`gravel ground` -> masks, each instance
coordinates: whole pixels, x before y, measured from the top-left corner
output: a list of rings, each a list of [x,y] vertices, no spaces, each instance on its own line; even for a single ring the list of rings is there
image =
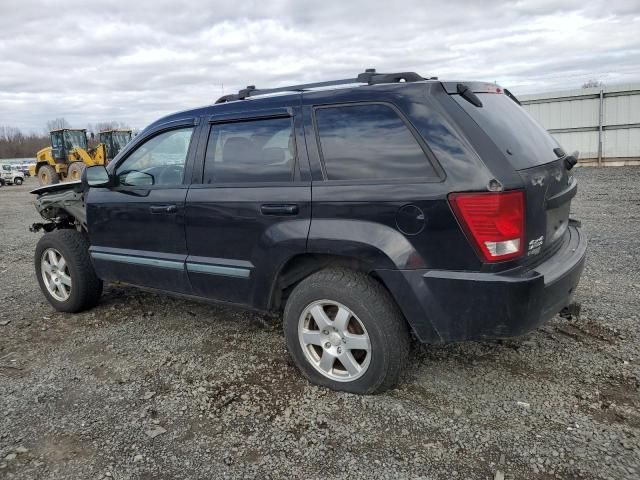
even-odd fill
[[[574,217],[581,219],[590,242],[589,261],[576,297],[582,312],[569,318],[557,317],[538,330],[520,339],[415,348],[400,387],[380,396],[361,397],[310,386],[291,364],[285,350],[280,320],[229,308],[181,300],[112,285],[106,287],[101,305],[92,311],[75,315],[56,313],[41,296],[33,273],[32,254],[39,235],[30,233],[27,225],[39,219],[28,192],[36,183],[0,188],[0,442],[0,478],[308,478],[549,479],[554,478],[617,479],[640,478],[640,300],[640,169],[633,168],[577,169],[580,191],[574,202]]]

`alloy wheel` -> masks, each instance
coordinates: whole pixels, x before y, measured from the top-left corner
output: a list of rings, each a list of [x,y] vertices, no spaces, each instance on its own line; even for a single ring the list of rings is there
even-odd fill
[[[355,314],[347,307],[339,302],[328,300],[319,300],[308,305],[301,314],[298,323],[298,337],[304,354],[307,360],[318,372],[334,381],[348,382],[356,380],[366,373],[371,361],[372,348],[370,338],[363,324]]]
[[[49,294],[58,301],[66,301],[69,297],[71,293],[72,281],[66,261],[62,254],[57,250],[53,248],[48,248],[43,253],[41,259],[41,268],[42,278]]]

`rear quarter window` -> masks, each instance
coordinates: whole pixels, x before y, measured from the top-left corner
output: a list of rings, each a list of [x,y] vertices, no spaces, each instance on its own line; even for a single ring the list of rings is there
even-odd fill
[[[407,125],[392,107],[382,104],[355,104],[315,108],[315,118],[319,144],[326,175],[328,180],[367,180],[390,179],[438,178],[437,174],[417,140]]]

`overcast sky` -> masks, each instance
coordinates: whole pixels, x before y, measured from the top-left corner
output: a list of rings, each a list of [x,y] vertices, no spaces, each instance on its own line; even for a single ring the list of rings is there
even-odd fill
[[[413,71],[434,77],[496,81],[518,94],[578,87],[592,77],[610,85],[640,80],[640,0],[527,0],[508,2],[482,0],[413,1],[409,0],[275,1],[197,1],[131,0],[127,2],[0,0],[0,124],[40,130],[49,118],[64,117],[76,128],[103,121],[118,120],[140,128],[166,113],[212,103],[221,94],[234,92],[250,83],[265,87],[349,77],[370,66],[382,71]]]

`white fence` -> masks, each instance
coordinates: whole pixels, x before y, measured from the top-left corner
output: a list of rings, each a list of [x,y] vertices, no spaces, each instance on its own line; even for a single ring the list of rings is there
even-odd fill
[[[640,83],[607,87],[565,91],[518,96],[524,108],[552,134],[567,152],[580,151],[580,163],[595,165],[640,165]]]

